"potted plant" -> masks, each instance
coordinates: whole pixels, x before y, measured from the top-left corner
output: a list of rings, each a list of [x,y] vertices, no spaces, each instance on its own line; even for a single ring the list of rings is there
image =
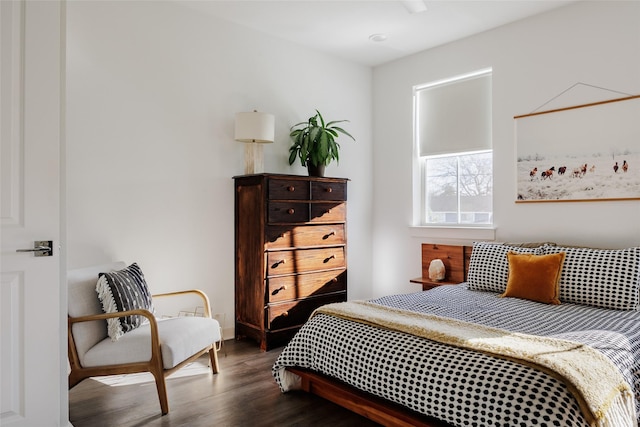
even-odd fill
[[[324,176],[324,167],[334,160],[339,161],[339,145],[336,141],[340,134],[346,135],[355,141],[352,135],[340,127],[336,126],[337,123],[346,122],[349,120],[343,120],[333,121],[326,123],[320,112],[316,109],[316,114],[308,119],[308,121],[299,123],[291,127],[290,137],[292,138],[294,144],[290,147],[289,164],[292,165],[298,157],[302,165],[307,167],[310,176]]]

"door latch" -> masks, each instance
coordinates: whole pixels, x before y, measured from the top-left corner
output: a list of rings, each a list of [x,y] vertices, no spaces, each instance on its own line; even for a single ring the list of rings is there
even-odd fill
[[[17,249],[16,252],[33,252],[35,257],[44,257],[53,255],[53,241],[34,241],[34,248],[28,249]]]

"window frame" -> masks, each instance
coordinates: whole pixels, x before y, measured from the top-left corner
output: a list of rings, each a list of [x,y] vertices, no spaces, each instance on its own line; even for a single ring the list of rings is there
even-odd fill
[[[466,152],[445,153],[440,155],[421,156],[420,152],[419,129],[420,124],[419,119],[418,96],[420,91],[444,85],[453,84],[471,79],[488,75],[492,78],[492,68],[487,68],[481,70],[428,83],[413,86],[413,223],[411,227],[415,235],[425,235],[425,230],[430,237],[436,229],[455,230],[477,230],[476,234],[479,239],[485,239],[489,240],[495,238],[494,201],[493,196],[494,188],[492,184],[490,223],[478,224],[460,222],[460,204],[457,205],[457,213],[458,219],[456,223],[427,223],[427,203],[426,158],[430,157],[459,156],[471,153],[486,152],[493,153],[493,147],[483,150],[477,150]],[[493,155],[492,157],[492,168],[493,170]],[[492,170],[492,182],[494,175]]]

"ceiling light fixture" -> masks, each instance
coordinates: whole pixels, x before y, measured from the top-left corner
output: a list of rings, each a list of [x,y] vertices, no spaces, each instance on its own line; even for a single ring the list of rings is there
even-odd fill
[[[410,14],[415,14],[419,13],[424,12],[427,10],[426,0],[402,0],[401,2]]]
[[[379,33],[375,33],[377,34],[372,34],[369,36],[369,40],[375,42],[382,42],[387,40],[387,36],[385,34]]]

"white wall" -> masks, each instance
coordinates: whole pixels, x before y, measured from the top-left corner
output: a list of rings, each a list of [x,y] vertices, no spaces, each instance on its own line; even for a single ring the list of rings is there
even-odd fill
[[[233,140],[234,113],[259,109],[276,116],[276,143],[264,146],[266,172],[307,174],[300,166],[288,166],[289,126],[308,119],[317,107],[328,120],[350,119],[345,126],[358,141],[341,140],[341,163],[328,166],[326,175],[350,178],[348,190],[349,298],[362,298],[370,295],[371,263],[372,150],[371,137],[371,69],[304,49],[295,45],[193,11],[179,2],[68,2],[67,94],[68,264],[73,268],[119,259],[140,264],[154,292],[195,287],[205,290],[211,298],[213,313],[226,313],[225,329],[233,327],[234,275],[234,211],[233,176],[243,174],[244,145]]]
[[[640,93],[640,2],[582,2],[378,67],[373,70],[344,61],[192,11],[178,2],[68,2],[67,114],[68,164],[68,248],[70,268],[118,259],[140,262],[154,291],[197,286],[209,292],[215,313],[226,313],[226,329],[233,325],[233,176],[243,173],[243,144],[233,141],[234,112],[256,109],[276,115],[276,143],[264,146],[266,172],[306,174],[300,166],[288,166],[289,126],[307,119],[316,107],[329,119],[350,119],[346,127],[358,141],[342,140],[341,162],[326,169],[329,176],[349,177],[349,299],[418,290],[407,281],[420,273],[420,243],[427,241],[469,243],[478,237],[471,234],[417,236],[409,227],[412,220],[411,172],[412,120],[411,86],[493,66],[493,117],[495,179],[494,214],[497,240],[545,240],[608,247],[640,245],[640,228],[635,220],[640,212],[639,201],[515,204],[515,145],[513,115],[528,113],[578,81],[634,94]]]
[[[373,95],[374,175],[373,263],[374,295],[418,290],[418,285],[409,284],[409,278],[420,276],[420,243],[425,242],[471,243],[477,236],[472,233],[417,234],[408,228],[412,221],[412,86],[489,67],[493,68],[494,221],[496,226],[495,237],[497,241],[554,241],[563,243],[616,248],[640,245],[640,201],[550,203],[514,204],[516,194],[514,116],[531,112],[577,82],[640,95],[640,2],[578,2],[578,3],[378,67],[374,71]],[[598,100],[615,98],[621,95],[595,90]],[[566,106],[576,104],[565,98]]]

